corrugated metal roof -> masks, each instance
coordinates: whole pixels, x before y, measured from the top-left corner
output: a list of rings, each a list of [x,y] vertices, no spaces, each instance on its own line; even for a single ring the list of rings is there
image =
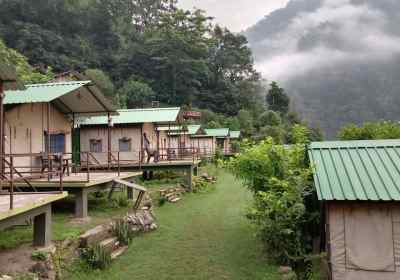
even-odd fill
[[[54,102],[57,107],[64,113],[91,114],[100,114],[103,112],[115,112],[115,108],[93,84],[89,81],[72,81],[70,82],[63,82],[26,85],[26,90],[11,90],[5,91],[5,97],[4,104],[20,104],[29,103],[50,102]]]
[[[200,130],[201,126],[202,125],[188,125],[187,127],[188,129],[188,133],[186,134],[190,135],[194,135],[195,134]]]
[[[235,139],[240,138],[241,132],[239,131],[230,131],[230,137],[231,139]]]
[[[205,129],[205,133],[209,136],[218,137],[228,137],[229,135],[229,128],[219,128],[215,129]]]
[[[180,108],[175,106],[174,108],[157,108],[139,109],[117,110],[118,115],[113,117],[113,124],[128,124],[151,123],[159,123],[176,122],[179,116]],[[81,125],[103,125],[108,124],[107,117],[103,116],[93,117],[80,120]]]
[[[90,81],[80,81],[78,82],[70,82],[54,83],[38,84],[34,84],[26,85],[26,90],[15,90],[5,91],[6,95],[5,97],[4,104],[16,104],[29,103],[46,102],[50,102],[62,96],[90,83]]]
[[[202,125],[187,125],[185,130],[183,126],[180,131],[174,131],[169,133],[169,135],[183,135],[183,134],[191,136],[191,135],[195,135],[200,130],[201,126]]]
[[[314,180],[318,195],[319,200],[337,200],[364,201],[368,200],[373,201],[396,201],[400,200],[400,140],[370,140],[368,141],[353,141],[315,142],[311,144],[308,151],[311,163],[314,169]]]

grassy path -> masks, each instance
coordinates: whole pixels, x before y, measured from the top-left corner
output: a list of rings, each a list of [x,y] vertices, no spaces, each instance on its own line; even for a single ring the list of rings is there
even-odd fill
[[[273,280],[278,279],[275,274],[276,268],[268,265],[267,261],[262,254],[259,241],[254,238],[254,230],[244,216],[246,207],[250,201],[249,193],[229,174],[220,171],[218,184],[215,191],[205,194],[198,194],[188,195],[176,205],[169,204],[157,209],[156,214],[158,220],[159,230],[135,239],[127,252],[114,263],[111,268],[105,271],[85,271],[79,267],[75,268],[68,279],[108,279],[129,280],[133,279],[160,280],[218,280],[222,279],[247,280]]]

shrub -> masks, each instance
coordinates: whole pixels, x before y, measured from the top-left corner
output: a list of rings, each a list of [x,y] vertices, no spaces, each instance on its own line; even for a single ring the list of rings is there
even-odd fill
[[[43,251],[35,251],[33,252],[32,252],[31,256],[32,260],[39,261],[46,261],[48,257],[48,253]]]
[[[158,205],[161,207],[162,206],[168,201],[166,197],[161,196],[160,198],[159,196]]]
[[[211,185],[213,185],[205,179],[205,178],[197,176],[194,176],[193,178],[192,187],[192,191],[195,193],[201,192],[205,192],[211,189]]]
[[[305,145],[297,144],[290,147],[274,144],[271,137],[259,144],[247,146],[242,153],[226,164],[237,177],[242,179],[246,186],[254,193],[254,204],[246,216],[260,227],[260,236],[272,257],[282,264],[295,265],[304,261],[311,248],[311,238],[308,225],[316,222],[314,212],[307,211],[306,202],[312,193],[311,182],[311,170],[307,165],[305,158]]]
[[[111,264],[111,253],[98,244],[82,249],[81,254],[81,258],[91,267],[95,269],[104,269],[108,268]]]
[[[119,219],[114,222],[113,225],[112,229],[113,233],[117,238],[121,245],[129,245],[134,235],[134,233],[131,227],[127,221],[123,219]]]

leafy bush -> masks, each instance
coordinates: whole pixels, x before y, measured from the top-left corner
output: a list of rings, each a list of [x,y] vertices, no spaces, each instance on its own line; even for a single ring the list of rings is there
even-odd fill
[[[345,140],[362,140],[385,139],[400,139],[400,124],[396,122],[388,121],[382,121],[380,122],[368,122],[361,126],[357,126],[353,124],[344,127],[340,130],[339,135],[340,139]]]
[[[81,254],[81,258],[91,267],[95,269],[104,269],[108,268],[111,264],[111,253],[98,244],[82,249]]]
[[[271,255],[280,263],[294,265],[300,261],[304,261],[311,248],[311,240],[310,233],[306,230],[309,223],[315,223],[315,216],[312,212],[307,211],[306,202],[312,193],[311,182],[311,170],[307,165],[305,158],[305,145],[297,144],[289,147],[281,145],[275,145],[271,137],[257,145],[248,145],[243,152],[227,164],[230,169],[237,177],[242,179],[247,187],[254,193],[254,206],[249,210],[248,217],[260,227],[260,235]],[[298,134],[296,137],[302,138]]]
[[[32,252],[31,256],[32,260],[39,261],[46,261],[48,257],[48,253],[43,251],[35,251],[33,252]]]
[[[130,244],[132,239],[133,239],[134,233],[131,227],[127,221],[123,219],[119,219],[114,222],[113,225],[112,229],[113,233],[117,238],[121,245],[128,245]]]
[[[211,189],[211,185],[213,185],[205,179],[201,177],[197,176],[194,176],[193,178],[192,185],[192,189],[194,193],[203,192],[205,192]]]
[[[159,196],[158,205],[161,207],[162,206],[168,201],[166,197],[161,196],[160,198]]]

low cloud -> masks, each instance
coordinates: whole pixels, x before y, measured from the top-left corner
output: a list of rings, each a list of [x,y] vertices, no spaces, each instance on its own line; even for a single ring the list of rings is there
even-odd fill
[[[387,31],[388,22],[387,17],[382,11],[369,5],[366,0],[360,4],[354,4],[354,1],[346,0],[323,0],[321,6],[312,12],[304,12],[299,14],[293,19],[285,30],[252,46],[256,49],[257,57],[257,66],[267,79],[284,81],[300,74],[323,67],[332,66],[341,63],[363,62],[389,59],[394,56],[400,54],[400,37]]]

